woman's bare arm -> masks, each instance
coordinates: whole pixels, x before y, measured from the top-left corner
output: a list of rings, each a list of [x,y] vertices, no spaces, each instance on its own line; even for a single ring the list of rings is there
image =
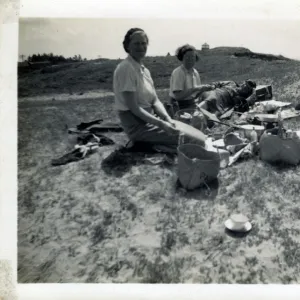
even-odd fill
[[[197,95],[194,97],[196,98],[200,96],[200,94],[206,91],[212,90],[214,88],[210,85],[202,85],[183,91],[174,91],[175,100],[179,101],[183,101],[191,95],[197,92]]]
[[[154,116],[150,113],[149,113],[144,109],[139,106],[136,99],[136,95],[135,92],[123,92],[123,96],[125,100],[125,103],[132,113],[146,122],[157,126],[162,129],[171,134],[173,134],[177,133],[177,129],[171,124]]]
[[[134,92],[124,92],[122,93],[126,104],[129,109],[132,113],[146,122],[149,123],[153,124],[157,126],[161,126],[162,120],[159,119],[154,116],[138,105],[136,98],[136,93]]]
[[[174,122],[167,112],[162,102],[156,96],[156,98],[153,105],[154,110],[156,114],[164,120],[170,123]]]

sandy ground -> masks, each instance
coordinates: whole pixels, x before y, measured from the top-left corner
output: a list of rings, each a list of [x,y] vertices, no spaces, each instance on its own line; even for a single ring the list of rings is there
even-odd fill
[[[114,93],[110,91],[99,89],[100,90],[96,90],[82,93],[72,94],[72,95],[68,93],[59,93],[48,95],[41,95],[25,97],[21,97],[17,100],[20,102],[33,101],[39,101],[37,102],[46,101],[51,101],[49,100],[57,101],[76,100],[80,100],[84,99],[86,100],[105,97],[114,95]]]
[[[108,90],[98,89],[100,90],[96,90],[85,92],[72,94],[66,93],[59,93],[48,95],[42,95],[23,97],[19,97],[18,100],[19,103],[30,101],[38,102],[49,101],[60,101],[77,100],[81,100],[100,99],[109,96],[114,96],[113,92]],[[159,92],[167,93],[169,89],[157,89],[158,93]]]

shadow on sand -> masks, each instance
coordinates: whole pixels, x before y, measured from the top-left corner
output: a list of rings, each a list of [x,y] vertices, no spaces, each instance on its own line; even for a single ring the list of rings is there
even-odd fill
[[[247,236],[251,233],[252,230],[251,230],[247,232],[238,232],[232,231],[226,228],[225,229],[225,234],[226,234],[231,237],[234,238],[238,239],[239,238],[243,238]]]
[[[107,157],[101,162],[101,168],[108,176],[121,177],[127,173],[134,166],[146,164],[158,165],[165,168],[172,168],[175,162],[175,155],[167,153],[160,153],[149,147],[149,145],[140,145],[135,148],[131,147],[131,148],[122,147],[114,151]]]
[[[220,183],[218,178],[216,178],[216,179],[208,183],[207,186],[203,184],[200,187],[193,190],[187,190],[183,188],[179,180],[180,179],[177,179],[176,184],[176,192],[180,192],[184,193],[184,196],[189,199],[206,200],[211,200],[216,198],[218,194],[219,190],[219,187]]]

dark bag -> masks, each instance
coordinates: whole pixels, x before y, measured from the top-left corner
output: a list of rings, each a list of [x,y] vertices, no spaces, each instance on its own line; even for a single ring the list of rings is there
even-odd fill
[[[255,90],[257,99],[257,101],[269,100],[272,99],[273,96],[272,91],[272,86],[270,85],[258,85]]]
[[[283,138],[278,135],[272,134],[274,130],[266,130],[262,136],[260,140],[260,158],[265,161],[272,163],[280,162],[293,165],[297,165],[300,161],[300,141],[299,137],[291,138]]]

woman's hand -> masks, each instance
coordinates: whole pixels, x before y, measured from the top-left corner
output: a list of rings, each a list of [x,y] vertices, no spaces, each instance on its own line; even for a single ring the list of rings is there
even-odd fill
[[[196,93],[199,94],[199,95],[204,92],[213,90],[214,88],[214,86],[213,85],[205,84],[206,85],[201,85],[194,88],[194,92],[198,92]]]
[[[169,122],[163,121],[161,125],[161,128],[165,131],[170,134],[177,134],[179,131],[176,127],[175,121],[173,119],[172,122]]]
[[[175,126],[175,120],[174,120],[168,115],[164,118],[164,122],[165,121],[169,123],[174,126]]]
[[[206,84],[199,86],[198,91],[202,92],[209,91],[214,89],[214,86],[209,84]]]

